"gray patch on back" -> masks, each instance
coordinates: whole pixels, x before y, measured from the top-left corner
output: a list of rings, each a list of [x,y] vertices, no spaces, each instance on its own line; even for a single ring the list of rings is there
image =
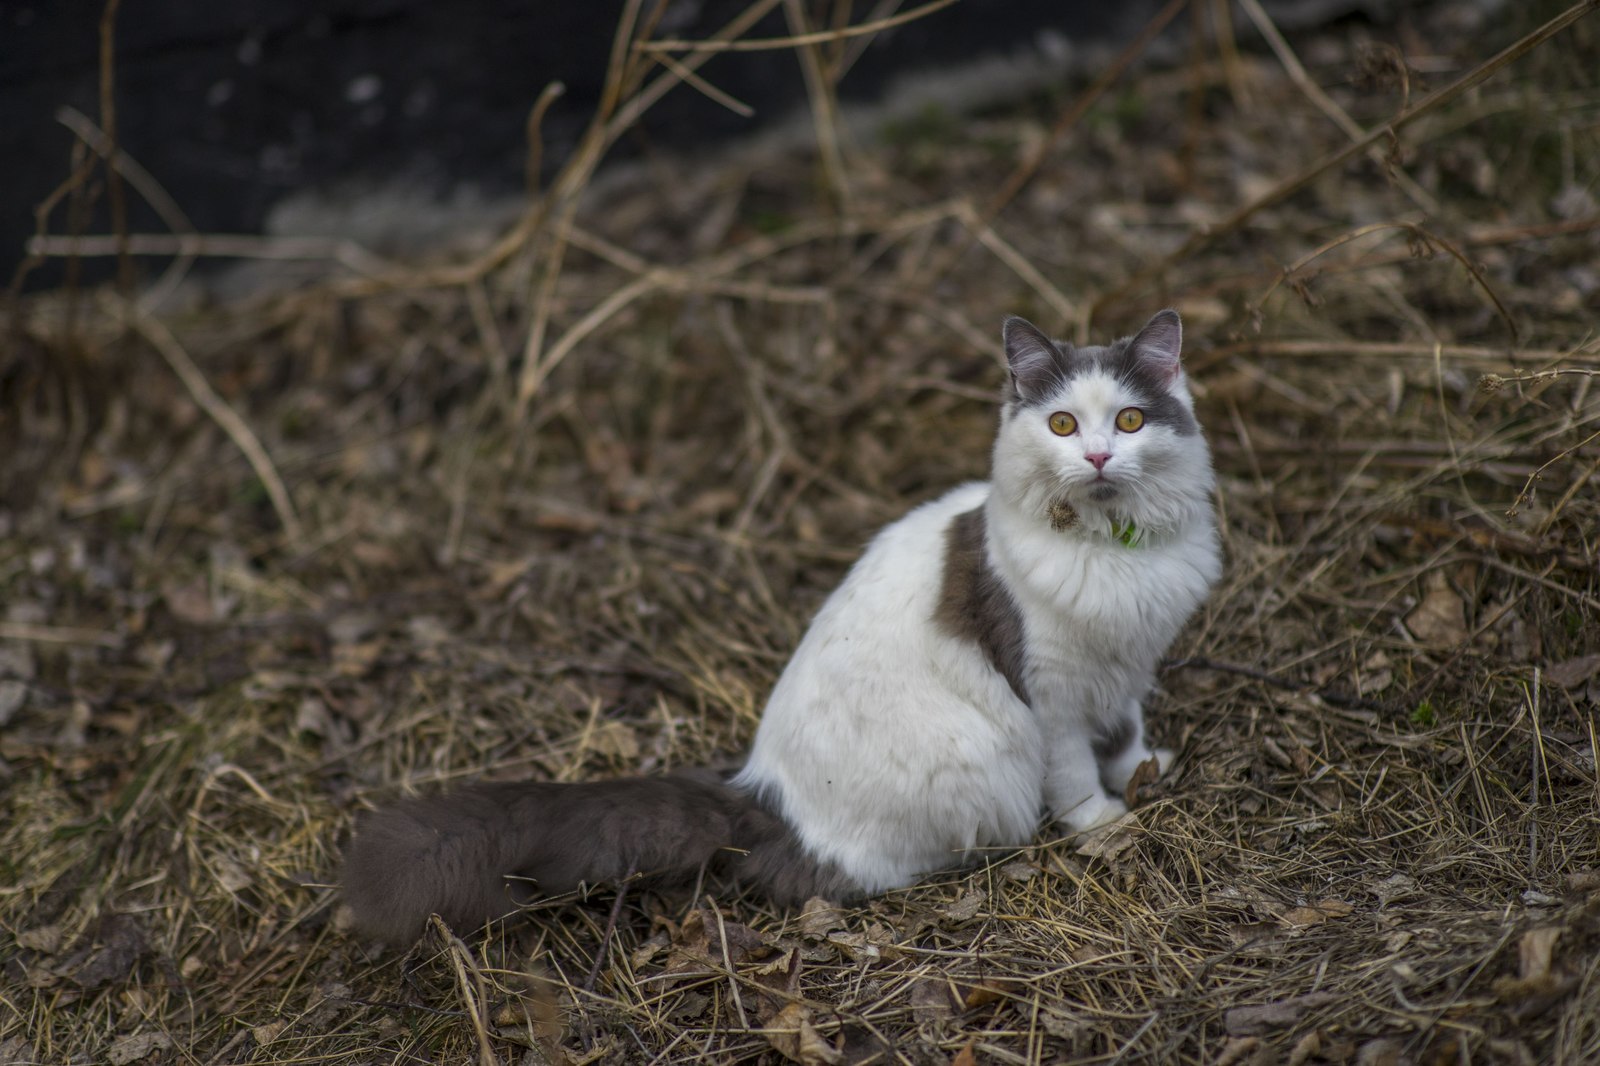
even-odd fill
[[[1025,635],[1022,616],[1010,592],[988,563],[986,551],[986,524],[982,507],[955,516],[947,530],[942,586],[934,620],[947,634],[975,642],[993,668],[1003,676],[1019,699],[1030,702],[1024,677]]]

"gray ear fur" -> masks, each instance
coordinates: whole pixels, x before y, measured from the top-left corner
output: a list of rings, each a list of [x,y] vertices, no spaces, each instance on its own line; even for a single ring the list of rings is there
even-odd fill
[[[1003,331],[1004,346],[1011,373],[1012,391],[1015,398],[1024,403],[1042,399],[1050,394],[1061,382],[1063,375],[1061,364],[1062,354],[1052,340],[1030,323],[1017,316],[1009,316],[1004,320]]]
[[[1154,368],[1160,375],[1163,382],[1169,383],[1177,377],[1181,370],[1180,355],[1182,336],[1181,318],[1175,310],[1166,309],[1156,313],[1130,342],[1129,350],[1140,360]]]

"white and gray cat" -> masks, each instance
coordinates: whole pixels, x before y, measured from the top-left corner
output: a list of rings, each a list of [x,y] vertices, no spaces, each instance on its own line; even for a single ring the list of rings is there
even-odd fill
[[[361,818],[347,852],[343,884],[358,930],[398,942],[417,935],[431,912],[462,928],[505,914],[526,898],[639,875],[691,878],[710,863],[780,902],[858,896],[904,886],[986,849],[1026,845],[1043,809],[1069,831],[1085,831],[1124,814],[1122,792],[1138,766],[1154,756],[1164,772],[1171,754],[1146,746],[1141,702],[1153,686],[1156,663],[1220,574],[1220,553],[1212,503],[1213,471],[1180,362],[1180,316],[1169,310],[1156,314],[1137,335],[1103,346],[1074,348],[1013,317],[1002,331],[1011,375],[993,451],[991,482],[962,485],[882,530],[818,613],[768,700],[749,759],[729,780],[708,771],[580,784],[525,783],[472,786],[444,796],[409,800]]]

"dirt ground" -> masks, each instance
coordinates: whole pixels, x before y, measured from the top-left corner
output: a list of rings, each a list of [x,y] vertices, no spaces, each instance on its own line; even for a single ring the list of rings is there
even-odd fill
[[[1600,1061],[1600,832],[1595,713],[1600,701],[1600,20],[1592,2],[1503,64],[1489,60],[1567,9],[1529,4],[1482,25],[1459,4],[1418,10],[1391,32],[1343,22],[1271,48],[1239,5],[1231,28],[1099,88],[1076,82],[976,116],[936,109],[868,131],[841,131],[820,77],[813,144],[685,160],[655,147],[625,176],[589,179],[651,83],[618,75],[619,109],[503,239],[394,265],[332,247],[320,281],[219,303],[130,302],[128,290],[69,287],[8,302],[0,374],[0,1062],[77,1063],[1360,1063],[1589,1063]],[[1002,374],[998,322],[1016,312],[1075,340],[1114,337],[1169,304],[1185,315],[1188,365],[1219,471],[1227,576],[1174,649],[1149,715],[1154,736],[1181,756],[1120,831],[1086,842],[1042,829],[1033,848],[853,907],[782,912],[724,885],[629,895],[615,917],[608,885],[481,933],[384,950],[344,930],[335,883],[339,848],[359,809],[475,777],[574,780],[737,760],[807,619],[877,527],[985,468]],[[102,169],[64,196],[53,233],[73,200],[107,189]],[[827,42],[802,53],[824,73],[841,49]],[[161,260],[135,266],[159,296]]]

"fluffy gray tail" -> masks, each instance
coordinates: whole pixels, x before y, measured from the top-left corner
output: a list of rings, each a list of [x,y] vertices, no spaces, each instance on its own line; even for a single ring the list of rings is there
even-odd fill
[[[779,903],[797,903],[813,895],[855,895],[855,886],[837,870],[807,854],[783,820],[744,793],[705,773],[570,784],[528,783],[475,785],[436,797],[411,799],[359,818],[343,867],[344,895],[360,932],[399,944],[418,938],[430,914],[437,913],[451,926],[463,931],[504,915],[535,897],[564,894],[584,884],[617,883],[637,874],[663,881],[691,882],[707,865],[718,866]]]

